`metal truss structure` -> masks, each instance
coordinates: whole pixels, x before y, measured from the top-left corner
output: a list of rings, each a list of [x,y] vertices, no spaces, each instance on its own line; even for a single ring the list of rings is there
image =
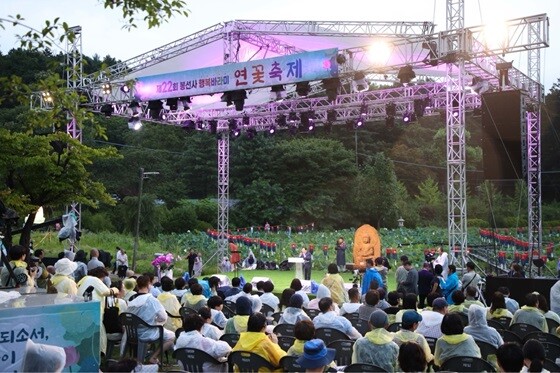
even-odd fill
[[[119,86],[142,74],[142,70],[215,42],[223,41],[223,63],[239,62],[239,43],[244,42],[281,55],[301,52],[306,50],[283,39],[294,37],[345,37],[354,40],[380,38],[391,47],[391,63],[378,64],[368,58],[369,45],[338,49],[345,61],[339,66],[341,86],[349,87],[354,73],[361,70],[369,80],[397,82],[397,72],[404,66],[413,67],[418,74],[430,78],[425,81],[374,91],[356,92],[348,88],[342,89],[334,100],[323,96],[324,88],[320,82],[312,82],[310,97],[297,97],[292,86],[285,101],[274,103],[251,94],[242,112],[223,107],[171,110],[165,107],[158,118],[151,118],[146,103],[139,103],[145,120],[201,130],[210,131],[209,121],[216,121],[218,137],[218,255],[227,251],[229,188],[229,121],[234,120],[242,125],[242,130],[264,131],[272,126],[295,127],[287,118],[312,112],[316,123],[323,126],[346,123],[363,115],[366,106],[365,120],[384,120],[387,116],[387,105],[394,105],[395,116],[412,110],[421,101],[426,116],[445,113],[447,140],[447,186],[449,247],[460,252],[464,263],[467,244],[467,227],[465,143],[465,112],[480,107],[480,97],[469,89],[470,79],[475,78],[486,82],[491,91],[518,89],[523,95],[524,148],[527,178],[530,240],[535,249],[541,250],[540,173],[540,106],[543,90],[540,80],[540,49],[549,46],[548,21],[546,14],[518,18],[506,22],[506,38],[497,45],[490,45],[483,26],[464,28],[464,0],[446,0],[447,30],[435,33],[433,24],[428,22],[343,22],[307,21],[257,21],[239,20],[218,24],[111,67],[106,71],[85,77],[80,89],[88,96],[91,109],[100,112],[103,106],[110,105],[114,115],[128,116],[132,94],[121,92]],[[504,83],[503,65],[508,63],[500,56],[528,50],[528,75],[511,66],[504,74],[509,78]],[[103,94],[101,85],[107,82],[113,84],[110,94]]]

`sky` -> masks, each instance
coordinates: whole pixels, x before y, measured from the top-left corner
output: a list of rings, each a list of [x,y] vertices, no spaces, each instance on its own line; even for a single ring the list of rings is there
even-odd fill
[[[445,30],[446,0],[347,0],[343,2],[312,0],[284,0],[276,2],[260,0],[203,0],[187,1],[187,9],[191,12],[188,18],[173,18],[159,28],[149,29],[138,20],[138,28],[128,31],[122,28],[125,23],[119,10],[104,9],[100,0],[0,0],[2,5],[1,18],[21,14],[28,26],[40,29],[46,20],[59,17],[71,26],[80,25],[82,29],[83,54],[90,56],[97,54],[102,57],[108,55],[123,61],[218,23],[237,19],[266,20],[368,21],[428,21],[436,23],[436,32]],[[555,36],[560,34],[560,1],[554,0],[465,0],[465,27],[521,17],[546,13],[550,20],[550,47],[541,50],[541,81],[545,86],[546,93],[560,77],[560,45],[556,44]],[[5,30],[0,30],[0,50],[4,53],[18,46],[16,34],[23,34],[26,30],[5,24]],[[515,67],[526,73],[526,54],[508,54],[503,58],[513,61]]]

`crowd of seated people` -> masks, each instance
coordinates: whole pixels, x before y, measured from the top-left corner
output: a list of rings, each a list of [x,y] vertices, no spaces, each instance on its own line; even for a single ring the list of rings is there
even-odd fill
[[[415,286],[384,290],[375,275],[370,284],[361,284],[367,291],[362,295],[358,286],[349,288],[344,296],[333,297],[333,289],[340,294],[337,266],[329,266],[328,281],[318,286],[316,294],[309,295],[304,289],[301,280],[295,278],[287,289],[276,289],[271,281],[260,282],[254,286],[237,277],[231,279],[231,286],[221,286],[219,277],[182,279],[156,278],[148,274],[123,279],[113,278],[111,287],[105,285],[110,274],[103,266],[94,267],[76,283],[73,274],[78,267],[63,257],[54,267],[53,285],[59,293],[81,294],[92,285],[94,289],[93,298],[101,302],[102,313],[107,297],[117,297],[120,311],[135,314],[151,325],[156,324],[164,326],[163,351],[188,347],[203,350],[222,364],[233,351],[249,351],[259,355],[279,369],[283,356],[295,356],[312,369],[326,368],[341,369],[336,360],[321,358],[320,368],[311,363],[315,353],[330,357],[329,340],[319,341],[316,336],[317,329],[328,328],[338,330],[353,344],[351,357],[346,362],[371,364],[388,371],[425,371],[433,366],[440,367],[448,360],[456,356],[479,358],[483,357],[479,343],[484,342],[496,349],[494,365],[498,371],[543,371],[547,356],[545,347],[541,342],[531,339],[522,344],[505,343],[500,331],[489,325],[489,320],[508,318],[510,324],[522,323],[531,325],[544,333],[556,334],[557,330],[549,330],[547,320],[560,321],[558,315],[549,309],[547,298],[537,293],[527,293],[522,306],[509,297],[509,289],[501,288],[493,294],[487,306],[484,299],[479,299],[476,288],[453,289],[457,275],[454,265],[447,267],[447,278],[440,274],[433,277],[440,283],[425,298],[425,307],[420,309]],[[273,332],[275,325],[293,324],[292,332],[293,342],[290,347],[279,343],[278,338],[286,336]],[[146,359],[152,363],[161,363],[160,348],[154,348]],[[100,350],[106,352],[107,334],[102,329]],[[238,335],[237,342],[230,344],[221,338],[230,334]],[[228,370],[223,365],[213,366],[209,363],[204,367],[210,371]],[[274,319],[263,310],[264,304],[280,316]],[[408,258],[403,269],[410,268]],[[397,329],[389,326],[394,323],[399,323]],[[376,271],[375,267],[369,266],[368,271]]]

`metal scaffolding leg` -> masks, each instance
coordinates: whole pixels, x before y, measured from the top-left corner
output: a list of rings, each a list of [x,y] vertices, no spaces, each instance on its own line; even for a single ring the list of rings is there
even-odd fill
[[[220,269],[219,264],[228,249],[228,229],[229,221],[228,222],[229,211],[229,134],[227,130],[220,133],[218,140],[218,228],[217,253],[218,273]]]
[[[542,241],[542,227],[541,204],[541,157],[540,124],[541,120],[540,109],[537,105],[530,104],[525,106],[526,132],[526,148],[527,170],[528,213],[528,229],[529,255],[532,256],[533,249],[537,250],[539,258],[541,257]]]

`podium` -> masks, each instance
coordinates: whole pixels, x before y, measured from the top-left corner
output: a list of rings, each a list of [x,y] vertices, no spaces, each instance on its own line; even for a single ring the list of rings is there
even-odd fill
[[[294,263],[295,265],[295,278],[302,279],[303,277],[303,266],[304,260],[303,258],[295,257],[290,257],[292,258],[288,258],[288,263]]]

